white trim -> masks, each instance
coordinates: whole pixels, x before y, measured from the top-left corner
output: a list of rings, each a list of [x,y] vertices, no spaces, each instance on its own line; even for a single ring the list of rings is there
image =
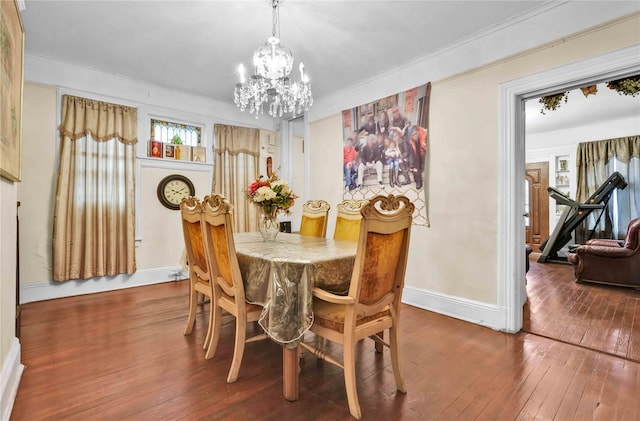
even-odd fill
[[[498,305],[503,316],[499,329],[509,332],[518,332],[522,327],[522,306],[525,295],[524,276],[524,219],[522,215],[524,207],[524,107],[524,100],[553,92],[568,90],[581,86],[640,73],[640,43],[636,45],[577,62],[501,84],[499,88],[499,141],[498,212],[497,216],[498,238],[497,251]]]
[[[139,167],[145,167],[169,169],[179,171],[184,171],[207,172],[212,174],[213,170],[213,163],[205,162],[184,161],[147,157],[137,157],[137,162]]]
[[[11,341],[11,346],[7,355],[3,361],[0,384],[0,416],[2,421],[9,421],[13,406],[17,393],[21,377],[25,367],[20,363],[20,344],[18,339],[14,337]]]
[[[444,294],[432,292],[418,288],[405,286],[403,291],[402,302],[416,307],[435,312],[466,321],[488,327],[498,331],[501,326],[501,313],[498,306]]]
[[[171,89],[145,82],[103,72],[93,69],[50,58],[27,53],[24,58],[25,82],[32,82],[55,86],[73,95],[90,95],[94,99],[134,106],[140,108],[144,106],[155,112],[157,106],[161,110],[169,110],[171,115],[186,113],[205,117],[207,122],[236,125],[245,127],[274,129],[276,120],[268,116],[262,116],[258,119],[247,113],[241,113],[233,103],[226,102],[191,93]],[[73,94],[75,90],[84,94]]]
[[[167,267],[140,270],[131,275],[122,274],[117,276],[93,278],[86,280],[73,280],[62,282],[46,281],[21,284],[20,289],[20,298],[21,304],[37,301],[81,295],[155,284],[160,283],[169,282],[186,277],[181,271],[182,266],[171,266]]]
[[[551,147],[547,147],[531,149],[527,148],[526,153],[526,163],[530,163],[547,161],[551,162],[551,159],[556,156],[563,155],[570,155],[575,154],[576,145],[566,145],[568,146]],[[551,167],[550,172],[551,174]]]

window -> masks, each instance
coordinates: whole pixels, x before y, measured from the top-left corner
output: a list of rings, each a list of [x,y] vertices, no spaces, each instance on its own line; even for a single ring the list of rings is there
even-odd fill
[[[179,143],[191,146],[201,146],[201,127],[177,123],[153,119],[151,119],[151,134],[154,139],[166,143]],[[176,141],[178,138],[180,141]]]

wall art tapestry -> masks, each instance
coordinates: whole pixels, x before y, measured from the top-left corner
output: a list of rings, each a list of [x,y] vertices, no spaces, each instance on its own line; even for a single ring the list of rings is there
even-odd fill
[[[344,199],[368,199],[380,194],[405,195],[415,204],[413,224],[429,226],[426,196],[425,191],[428,185],[427,174],[429,147],[428,129],[429,123],[429,102],[431,83],[427,84],[350,109],[342,111],[344,145],[343,150],[343,179]]]
[[[24,32],[18,7],[16,1],[0,1],[0,136],[0,176],[13,181],[21,181],[22,123],[23,63]]]

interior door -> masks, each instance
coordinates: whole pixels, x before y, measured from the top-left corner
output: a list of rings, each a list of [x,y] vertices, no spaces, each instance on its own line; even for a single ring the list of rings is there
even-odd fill
[[[540,252],[539,246],[549,236],[549,201],[547,189],[549,185],[549,166],[548,162],[526,163],[526,171],[525,175],[526,185],[525,191],[527,195],[525,201],[525,205],[528,209],[524,210],[529,214],[525,219],[525,235],[526,243],[531,246],[534,252]]]

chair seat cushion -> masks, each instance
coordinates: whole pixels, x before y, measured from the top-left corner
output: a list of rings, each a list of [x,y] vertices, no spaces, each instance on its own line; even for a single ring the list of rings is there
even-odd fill
[[[345,305],[332,303],[327,302],[318,298],[314,298],[313,304],[314,318],[314,324],[342,333],[344,333]],[[377,313],[369,316],[364,317],[358,316],[356,322],[356,326],[384,317],[390,317],[390,309],[388,305],[384,309]]]
[[[248,313],[252,313],[257,312],[255,313],[260,313],[263,311],[264,307],[259,305],[248,303],[246,303],[247,314]]]

